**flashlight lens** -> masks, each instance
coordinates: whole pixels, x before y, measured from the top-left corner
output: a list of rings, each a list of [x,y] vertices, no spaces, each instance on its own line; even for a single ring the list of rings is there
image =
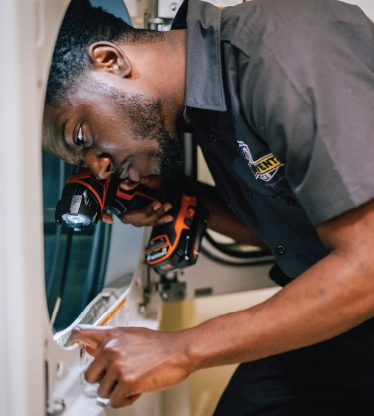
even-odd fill
[[[71,214],[62,214],[62,219],[65,224],[69,226],[78,227],[85,227],[91,224],[91,219],[88,217],[82,214],[75,214],[77,215]]]

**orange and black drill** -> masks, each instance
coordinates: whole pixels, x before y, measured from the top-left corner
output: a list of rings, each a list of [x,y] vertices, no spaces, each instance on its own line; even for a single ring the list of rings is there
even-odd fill
[[[115,175],[111,175],[105,180],[97,180],[88,168],[76,168],[73,173],[68,179],[63,189],[62,196],[56,205],[55,217],[57,224],[64,224],[75,229],[80,229],[97,224],[103,211],[107,210],[118,216],[132,209],[145,207],[153,201],[162,199],[158,193],[142,185],[128,191],[123,190],[119,185],[120,181]],[[206,228],[208,213],[206,207],[199,203],[196,197],[183,194],[181,195],[170,195],[167,199],[172,205],[172,209],[168,212],[175,220],[166,224],[153,227],[150,238],[145,250],[145,261],[160,274],[165,274],[170,271],[189,266],[196,263],[200,250],[201,242]]]

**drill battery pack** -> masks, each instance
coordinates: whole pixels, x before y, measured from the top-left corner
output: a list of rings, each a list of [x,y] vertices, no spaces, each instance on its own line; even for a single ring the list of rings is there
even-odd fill
[[[196,197],[183,194],[182,196],[175,197],[171,199],[172,208],[168,213],[174,217],[172,222],[158,226],[153,227],[149,242],[146,247],[145,254],[146,262],[155,269],[156,272],[162,275],[174,270],[189,266],[196,263],[200,251],[201,241],[205,232],[208,216],[208,211],[206,207],[198,202]]]

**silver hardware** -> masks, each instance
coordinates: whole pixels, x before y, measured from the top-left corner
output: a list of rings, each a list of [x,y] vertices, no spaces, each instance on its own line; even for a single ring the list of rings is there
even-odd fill
[[[54,399],[48,403],[47,415],[50,416],[58,416],[62,415],[65,410],[65,403],[63,399]]]
[[[164,19],[158,18],[149,18],[148,21],[148,29],[150,30],[161,31],[163,30],[163,26],[165,22]]]
[[[166,302],[171,302],[180,301],[186,298],[186,282],[182,282],[178,281],[177,273],[175,273],[173,277],[167,276],[161,276],[161,281],[156,283],[156,290],[159,294],[162,300]]]
[[[144,315],[146,312],[146,304],[144,303],[139,303],[138,306],[138,313],[142,315]]]

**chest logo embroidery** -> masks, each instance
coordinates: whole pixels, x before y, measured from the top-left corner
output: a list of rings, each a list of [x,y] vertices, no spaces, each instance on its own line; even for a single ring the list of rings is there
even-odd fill
[[[254,161],[250,151],[248,145],[243,142],[238,140],[238,144],[241,151],[245,158],[247,159],[249,167],[256,179],[260,179],[267,182],[271,180],[274,176],[278,170],[280,166],[284,164],[277,160],[275,156],[271,153],[266,155],[255,161]]]

